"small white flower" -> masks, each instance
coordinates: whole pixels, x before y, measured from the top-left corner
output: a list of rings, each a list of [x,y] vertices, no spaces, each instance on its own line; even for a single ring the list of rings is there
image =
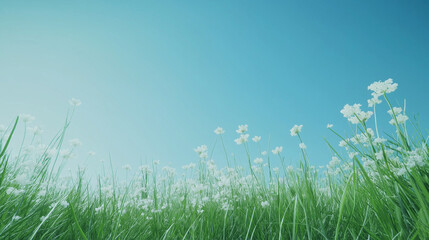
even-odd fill
[[[242,144],[246,142],[248,142],[249,134],[243,134],[241,135],[240,136],[240,137],[234,140],[238,145]]]
[[[263,201],[262,203],[261,201],[261,206],[264,208],[269,206],[269,202],[267,201]]]
[[[220,135],[225,133],[224,129],[220,127],[217,127],[214,131],[215,134]]]
[[[290,132],[291,136],[297,136],[297,134],[299,134],[301,132],[303,125],[295,125],[291,128]]]
[[[266,154],[267,156],[267,151],[263,151],[262,153],[261,151],[261,155],[265,156]]]
[[[255,164],[259,164],[263,163],[263,159],[261,158],[256,158],[254,161]]]
[[[327,124],[327,128],[329,129],[333,127],[333,124]]]
[[[252,139],[253,141],[257,143],[258,142],[261,140],[261,136],[254,136]]]
[[[74,107],[77,107],[81,105],[81,101],[78,99],[73,98],[69,100],[69,104]]]
[[[12,221],[17,221],[21,219],[21,217],[16,215],[15,215],[12,217]]]
[[[131,170],[131,166],[128,164],[124,165],[121,167],[127,171],[130,171]]]
[[[69,203],[65,200],[64,200],[60,202],[60,205],[64,207],[68,207]]]
[[[104,204],[102,204],[102,205],[96,208],[95,207],[95,212],[98,213],[102,210],[104,209]]]
[[[24,123],[28,123],[34,121],[35,119],[35,117],[29,114],[21,114],[20,117]]]
[[[300,143],[299,146],[301,149],[306,149],[306,145],[304,143]]]
[[[380,81],[372,83],[369,87],[368,85],[368,90],[374,91],[373,92],[372,94],[374,97],[384,95],[382,94],[394,92],[397,88],[398,84],[397,83],[393,83],[393,80],[390,78],[383,82]]]
[[[278,167],[274,167],[273,170],[277,175],[279,172],[279,168]]]
[[[278,154],[282,152],[283,148],[282,146],[277,146],[279,147],[274,147],[276,148],[272,150],[273,155],[274,154]]]
[[[82,145],[82,143],[79,139],[75,138],[76,139],[71,139],[69,142],[72,147],[77,147]]]
[[[160,164],[160,160],[154,160],[153,163],[155,165],[159,165]]]
[[[40,219],[40,221],[44,222],[47,218],[46,216],[42,216]]]
[[[37,136],[42,134],[43,132],[43,131],[40,127],[34,126],[36,127],[29,127],[28,130],[33,133],[33,135]]]
[[[237,133],[242,134],[248,131],[248,125],[246,124],[244,125],[239,125],[237,130],[236,131]]]

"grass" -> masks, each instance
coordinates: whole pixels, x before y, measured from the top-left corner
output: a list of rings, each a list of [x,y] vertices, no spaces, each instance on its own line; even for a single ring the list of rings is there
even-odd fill
[[[249,167],[227,167],[220,169],[209,160],[207,147],[202,146],[196,150],[200,156],[200,162],[183,167],[187,173],[182,177],[177,176],[174,169],[167,167],[159,169],[158,162],[140,167],[138,175],[125,184],[118,184],[113,173],[110,177],[99,176],[96,188],[86,180],[82,171],[69,178],[60,177],[64,161],[73,153],[61,151],[66,131],[70,123],[73,113],[67,118],[64,127],[50,143],[29,151],[25,147],[14,159],[7,149],[19,120],[4,134],[0,146],[0,239],[325,239],[429,239],[429,158],[427,141],[416,125],[411,138],[404,119],[405,114],[392,107],[385,92],[377,96],[383,96],[392,112],[392,122],[397,131],[392,134],[386,134],[387,140],[378,136],[377,122],[375,121],[377,133],[366,126],[371,115],[355,108],[343,114],[353,123],[353,138],[346,138],[329,128],[342,141],[340,150],[328,143],[333,153],[333,160],[323,169],[310,166],[304,145],[301,150],[303,158],[299,168],[284,167],[281,150],[275,152],[282,164],[280,169],[270,167],[270,154],[259,156],[266,164],[259,162],[252,165],[246,133],[247,127],[243,126],[238,142],[245,147]],[[301,128],[295,128],[297,139],[303,144],[300,134]],[[384,81],[385,86],[391,87],[393,83]],[[221,130],[219,136],[225,150]]]

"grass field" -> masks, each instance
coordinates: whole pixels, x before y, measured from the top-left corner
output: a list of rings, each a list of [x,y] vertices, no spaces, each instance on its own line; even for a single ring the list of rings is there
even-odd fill
[[[72,109],[64,127],[48,145],[22,146],[19,152],[12,155],[8,150],[9,140],[16,137],[13,133],[18,124],[26,124],[31,121],[31,116],[23,115],[7,129],[0,129],[0,194],[0,239],[315,239],[429,239],[429,179],[427,138],[416,123],[411,123],[402,108],[390,104],[388,95],[396,90],[397,85],[390,80],[375,82],[368,87],[374,97],[367,102],[372,111],[362,111],[359,104],[347,105],[340,111],[350,123],[352,137],[347,138],[337,134],[332,125],[327,126],[338,138],[339,144],[328,143],[333,153],[332,161],[325,167],[312,166],[300,133],[304,128],[299,125],[292,127],[290,134],[295,137],[302,153],[302,161],[299,168],[285,166],[281,147],[274,148],[271,152],[263,152],[257,156],[250,156],[249,147],[255,146],[251,141],[258,142],[261,138],[248,136],[247,125],[239,125],[234,143],[230,140],[224,142],[222,128],[217,128],[215,132],[224,146],[229,143],[242,145],[247,153],[246,166],[234,166],[225,149],[228,167],[219,168],[210,158],[209,149],[203,145],[194,149],[201,161],[184,166],[182,171],[187,174],[176,174],[175,168],[161,167],[157,161],[139,168],[139,174],[125,184],[119,184],[113,175],[99,176],[96,186],[88,182],[82,171],[69,178],[62,177],[61,171],[64,161],[72,155],[73,151],[62,150],[65,133],[70,123],[74,110],[80,103],[77,99],[71,100]],[[376,118],[376,109],[382,111],[388,110],[393,119],[389,123],[396,127],[396,132],[379,134]],[[274,161],[280,162],[280,168],[271,167]],[[71,145],[80,145],[75,139]],[[374,129],[367,127],[370,122]]]

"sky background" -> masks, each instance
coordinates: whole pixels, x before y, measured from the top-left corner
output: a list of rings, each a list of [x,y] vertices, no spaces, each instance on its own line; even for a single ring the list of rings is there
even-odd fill
[[[19,113],[33,114],[37,119],[31,124],[42,127],[45,132],[43,138],[46,143],[62,126],[68,109],[68,100],[74,96],[84,102],[77,110],[66,139],[79,138],[83,143],[70,165],[78,163],[87,166],[91,172],[99,171],[101,159],[107,159],[110,153],[115,168],[121,171],[120,166],[128,163],[135,168],[142,163],[160,159],[162,164],[179,168],[199,158],[193,149],[201,143],[213,147],[216,137],[212,130],[221,125],[226,131],[224,137],[228,150],[235,153],[238,164],[245,165],[244,149],[233,142],[238,135],[234,132],[239,124],[248,124],[251,136],[260,135],[262,150],[270,150],[276,146],[283,146],[287,164],[297,164],[300,158],[297,139],[290,136],[289,129],[295,124],[304,124],[302,135],[307,146],[311,163],[316,165],[327,164],[332,154],[322,138],[326,138],[337,145],[338,140],[326,128],[326,123],[333,123],[336,130],[343,134],[350,127],[339,112],[345,104],[362,103],[365,110],[370,93],[366,88],[371,82],[393,78],[399,85],[398,90],[390,96],[395,105],[403,104],[403,99],[407,98],[407,114],[418,116],[427,135],[429,77],[429,5],[426,1],[238,1],[0,1],[0,124],[9,125]],[[218,141],[212,158],[221,166],[225,166],[225,159]],[[385,101],[377,115],[380,121],[389,121]],[[249,142],[253,159],[259,156],[256,145]],[[393,126],[380,123],[381,131],[393,131]],[[87,151],[96,151],[96,156],[88,158]],[[20,143],[18,134],[14,144]]]

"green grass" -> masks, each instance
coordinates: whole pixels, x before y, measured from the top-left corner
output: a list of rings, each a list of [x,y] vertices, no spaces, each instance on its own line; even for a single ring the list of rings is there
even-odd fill
[[[125,184],[117,183],[114,175],[98,177],[96,187],[88,182],[81,171],[71,178],[59,177],[65,162],[59,151],[62,147],[65,134],[73,114],[68,117],[63,128],[47,146],[40,146],[34,151],[22,150],[15,158],[6,150],[19,120],[5,133],[0,145],[0,239],[314,239],[429,239],[429,158],[427,140],[415,124],[412,132],[408,129],[401,113],[393,113],[392,120],[397,132],[386,134],[387,139],[377,138],[377,134],[368,127],[368,116],[356,109],[346,118],[358,124],[352,125],[353,138],[344,138],[331,128],[332,132],[344,141],[341,148],[337,148],[328,143],[334,158],[326,168],[320,169],[310,165],[305,148],[301,149],[303,159],[299,168],[292,169],[285,166],[282,154],[251,156],[249,149],[252,145],[246,141],[242,142],[248,158],[241,161],[251,165],[244,168],[238,166],[219,169],[213,162],[208,160],[208,150],[203,147],[198,150],[200,161],[194,165],[187,165],[185,177],[177,176],[174,170],[168,167],[160,169],[156,163],[140,167],[138,175]],[[259,163],[252,166],[252,157],[261,157],[266,165]],[[280,159],[281,169],[273,169],[270,164]],[[379,96],[384,96],[389,109],[393,109],[386,95],[389,91]],[[299,143],[303,142],[299,130],[296,135]],[[225,150],[225,146],[221,133],[219,137]]]

